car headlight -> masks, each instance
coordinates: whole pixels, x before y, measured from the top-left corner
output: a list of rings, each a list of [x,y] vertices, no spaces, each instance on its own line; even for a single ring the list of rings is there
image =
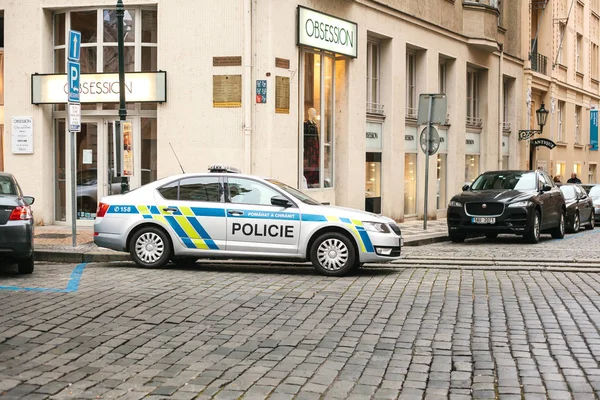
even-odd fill
[[[512,203],[507,206],[509,207],[527,207],[531,205],[532,204],[531,201],[521,201],[513,203]]]
[[[390,230],[387,224],[378,222],[368,222],[363,221],[362,223],[365,230],[373,232],[385,233],[389,233],[391,231]]]
[[[462,207],[462,203],[459,202],[454,200],[452,200],[449,202],[449,206],[452,207]]]

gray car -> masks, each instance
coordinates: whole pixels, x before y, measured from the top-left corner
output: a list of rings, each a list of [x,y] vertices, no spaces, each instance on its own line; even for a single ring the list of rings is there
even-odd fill
[[[12,174],[0,172],[0,265],[4,265],[15,262],[18,263],[18,272],[22,274],[30,274],[34,271],[33,248],[34,224],[32,212],[30,206],[34,203],[34,198],[30,196],[24,196],[20,187]]]

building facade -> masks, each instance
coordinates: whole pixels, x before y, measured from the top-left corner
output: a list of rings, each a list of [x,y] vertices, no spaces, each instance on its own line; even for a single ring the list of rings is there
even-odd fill
[[[599,47],[600,43],[600,3],[596,0],[530,0],[528,10],[522,15],[528,15],[529,35],[523,35],[524,45],[529,48],[530,57],[525,69],[524,89],[528,112],[523,113],[522,129],[538,129],[535,112],[543,102],[550,112],[541,137],[549,139],[557,145],[551,149],[543,146],[533,147],[524,142],[525,154],[532,152],[532,166],[546,171],[564,182],[574,173],[585,183],[599,183],[598,166],[600,159],[598,148],[597,113],[600,97]]]
[[[223,0],[215,2],[149,0],[125,1],[125,51],[127,119],[132,122],[130,188],[176,173],[206,171],[208,164],[223,163],[239,167],[245,173],[270,176],[299,188],[322,202],[372,211],[400,220],[423,217],[426,184],[428,193],[428,219],[444,215],[449,198],[484,170],[523,167],[526,149],[515,134],[525,101],[523,72],[529,45],[521,36],[528,6],[495,0],[435,0],[428,3],[392,0],[305,0],[295,1],[257,0]],[[4,170],[15,173],[25,192],[36,197],[34,212],[39,223],[71,224],[71,192],[77,191],[77,224],[91,224],[99,197],[120,192],[120,179],[114,175],[114,121],[118,119],[117,51],[115,1],[98,0],[32,0],[22,2],[0,1],[5,23],[3,84],[5,93],[3,154]],[[71,136],[67,128],[66,75],[69,29],[81,31],[81,72],[82,132]],[[418,124],[419,94],[446,93],[446,119],[435,127],[439,136],[439,151],[428,158],[421,149],[420,137],[425,125]],[[76,167],[76,188],[70,184],[72,162]],[[425,163],[429,163],[429,180],[425,181]],[[72,143],[76,150],[74,159],[70,154]]]

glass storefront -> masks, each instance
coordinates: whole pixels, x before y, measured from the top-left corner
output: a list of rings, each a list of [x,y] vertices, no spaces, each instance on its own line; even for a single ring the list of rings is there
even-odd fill
[[[465,167],[465,183],[471,184],[477,177],[480,173],[480,133],[467,133],[466,136]]]
[[[55,221],[66,221],[66,192],[67,188],[66,181],[66,124],[64,119],[57,119],[55,125],[55,172]]]
[[[417,153],[405,153],[405,162],[404,169],[405,167],[404,182],[404,215],[415,215],[417,212],[416,208],[417,192]]]
[[[504,135],[502,138],[502,169],[504,170],[508,170],[509,168],[509,136]]]
[[[365,210],[369,212],[377,213],[377,214],[381,213],[381,153],[367,153],[366,157],[365,174],[366,178],[365,189]]]
[[[77,172],[76,176],[77,188],[77,218],[83,220],[95,219],[97,205],[98,183],[98,123],[84,123],[81,124],[81,132],[77,133],[76,149],[77,159]]]
[[[334,87],[335,65],[333,56],[327,53],[320,53],[303,51],[303,72],[304,76],[303,95],[304,100],[303,111],[304,119],[303,126],[302,153],[303,167],[302,186],[306,188],[326,188],[333,187],[333,156],[334,128],[333,97]]]
[[[143,185],[155,181],[157,178],[157,118],[141,118],[141,184]]]
[[[437,156],[437,179],[436,183],[437,193],[437,210],[445,209],[447,205],[446,197],[447,175],[447,154],[439,153]]]

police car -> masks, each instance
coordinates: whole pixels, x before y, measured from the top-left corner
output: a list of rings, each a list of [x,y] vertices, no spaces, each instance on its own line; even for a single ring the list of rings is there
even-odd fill
[[[162,267],[170,260],[179,265],[192,264],[199,258],[240,258],[271,259],[294,261],[311,261],[317,271],[323,275],[342,276],[366,262],[388,262],[399,257],[403,242],[399,226],[391,219],[357,210],[323,205],[298,190],[276,180],[240,174],[237,170],[224,166],[210,166],[208,173],[176,175],[156,181],[125,194],[104,197],[99,204],[94,225],[94,243],[100,247],[129,252],[136,265],[154,268]]]

